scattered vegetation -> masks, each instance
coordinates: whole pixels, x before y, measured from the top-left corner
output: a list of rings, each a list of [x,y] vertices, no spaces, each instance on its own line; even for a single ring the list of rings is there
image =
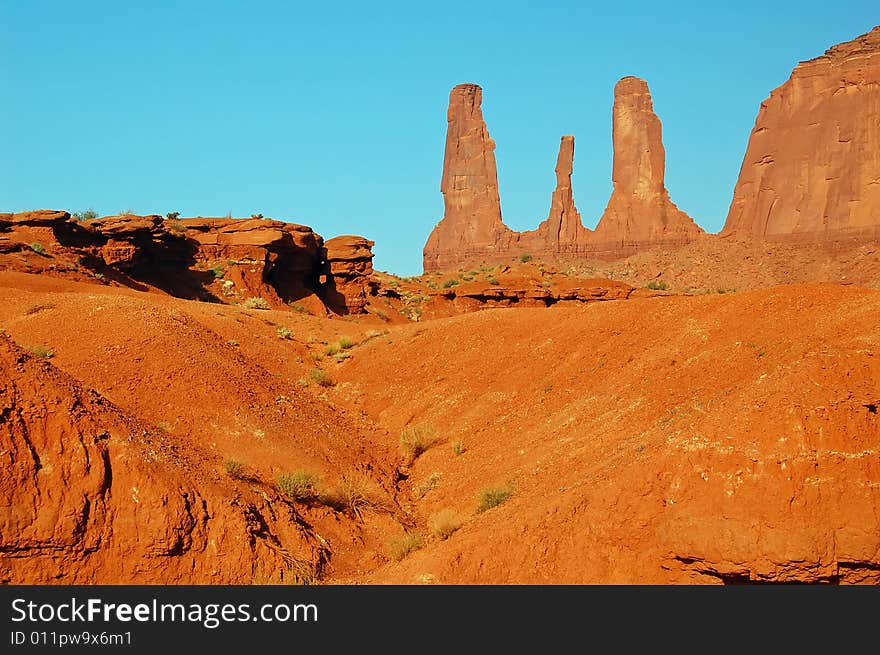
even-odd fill
[[[389,543],[389,553],[395,561],[399,561],[403,559],[412,552],[423,547],[423,541],[421,536],[415,533],[405,533],[404,535],[391,539]]]
[[[45,248],[39,243],[35,242],[29,245],[32,251],[38,254],[42,254],[45,252]]]
[[[283,326],[279,326],[277,329],[277,333],[278,337],[284,340],[289,340],[293,339],[294,333],[290,328]]]
[[[247,479],[248,477],[247,467],[242,463],[234,459],[230,459],[225,462],[225,469],[228,476],[237,479]]]
[[[502,504],[510,498],[514,492],[513,484],[508,483],[500,487],[488,488],[481,490],[478,497],[477,513],[481,513]]]
[[[490,284],[494,285],[498,285],[499,281],[493,276],[488,276],[486,281]]]
[[[462,454],[466,451],[465,443],[461,440],[456,440],[452,445],[452,449],[454,454],[458,456]]]
[[[315,383],[323,387],[330,387],[334,385],[332,378],[321,368],[315,367],[310,373],[310,379]]]
[[[532,255],[528,254],[522,254],[518,260],[522,263],[527,263],[531,261],[532,259]]]
[[[374,314],[381,320],[385,322],[389,322],[390,320],[388,314],[380,310],[374,310]]]
[[[176,221],[179,217],[179,212],[168,212],[170,213],[166,213],[165,217],[167,221]]]
[[[317,493],[316,488],[318,477],[311,472],[301,469],[288,473],[281,474],[275,479],[279,490],[287,496],[298,501],[307,501],[315,498]]]
[[[260,297],[251,297],[244,300],[243,306],[248,309],[269,310],[270,306],[268,302],[264,299]]]
[[[251,215],[251,219],[264,219],[264,217],[262,213],[256,213]]]
[[[54,351],[42,345],[36,345],[31,348],[31,352],[35,355],[41,358],[46,359],[51,359],[54,355]]]
[[[175,219],[169,220],[167,226],[170,231],[180,234],[186,233],[186,228],[182,221]]]
[[[445,280],[442,285],[442,288],[447,289],[460,284],[459,280],[454,278],[450,278],[450,279]]]
[[[225,268],[219,264],[209,268],[208,270],[214,275],[215,279],[222,279],[225,274]]]
[[[93,220],[98,217],[98,214],[91,208],[83,211],[73,213],[73,217],[77,220],[82,222],[86,221]]]
[[[436,471],[430,474],[426,479],[413,487],[413,493],[416,498],[419,499],[423,498],[427,493],[437,487],[442,476],[442,474]]]
[[[289,303],[289,305],[293,311],[300,313],[308,314],[312,313],[302,304],[298,303]]]
[[[654,290],[667,290],[668,286],[666,282],[662,280],[652,280],[645,286],[649,289]]]
[[[431,533],[442,540],[446,540],[456,531],[461,527],[462,522],[457,513],[453,509],[446,508],[430,516],[428,520],[428,526]]]
[[[239,343],[237,340],[231,339],[226,342],[228,346],[229,345],[235,347],[239,345]]]
[[[414,425],[406,428],[401,432],[400,439],[400,450],[406,464],[410,466],[416,459],[433,445],[437,443],[439,439],[434,428],[428,425]]]
[[[341,349],[348,349],[352,348],[355,344],[350,338],[346,337],[342,337],[337,341]]]

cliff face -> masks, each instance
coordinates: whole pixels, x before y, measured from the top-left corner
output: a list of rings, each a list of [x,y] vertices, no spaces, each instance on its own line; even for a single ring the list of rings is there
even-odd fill
[[[557,183],[552,198],[549,216],[534,230],[516,233],[505,226],[501,219],[493,141],[489,138],[480,107],[482,95],[480,88],[474,85],[455,86],[450,96],[446,150],[441,188],[445,198],[446,214],[428,238],[424,251],[425,271],[448,269],[479,262],[497,260],[519,253],[551,257],[558,254],[576,254],[606,258],[618,258],[651,246],[684,244],[702,234],[702,230],[672,203],[664,185],[665,155],[661,139],[660,121],[654,112],[647,84],[637,77],[622,78],[615,88],[613,115],[614,147],[614,191],[595,232],[584,227],[574,202],[571,180],[574,155],[574,136],[562,136],[556,168]]]
[[[722,235],[740,235],[785,242],[832,241],[850,237],[880,238],[880,26],[870,32],[851,41],[834,47],[818,58],[799,64],[785,83],[773,91],[762,104],[751,136]]]
[[[143,290],[145,284],[179,297],[234,303],[258,297],[277,309],[293,302],[316,314],[325,314],[328,307],[338,313],[360,312],[365,302],[364,293],[372,273],[372,241],[357,237],[346,237],[336,245],[357,247],[350,252],[344,247],[327,252],[323,238],[307,226],[261,218],[240,219],[203,217],[175,219],[158,216],[116,215],[79,222],[66,211],[43,210],[19,213],[0,213],[0,267],[75,277],[97,277]],[[22,252],[39,255],[25,261],[18,255]]]
[[[652,100],[646,81],[634,77],[625,77],[618,82],[614,91],[613,122],[613,191],[608,204],[597,226],[591,243],[592,251],[618,257],[649,247],[675,245],[687,243],[703,233],[688,215],[678,209],[671,200],[665,185],[665,152],[662,142],[662,130],[660,120],[654,112]]]
[[[502,223],[494,152],[495,144],[489,135],[482,113],[482,88],[473,84],[462,84],[453,88],[450,94],[447,118],[448,124],[441,188],[444,197],[445,209],[444,217],[432,231],[424,249],[424,261],[426,268],[435,269],[448,267],[457,263],[460,253],[491,253],[510,240],[514,233]]]

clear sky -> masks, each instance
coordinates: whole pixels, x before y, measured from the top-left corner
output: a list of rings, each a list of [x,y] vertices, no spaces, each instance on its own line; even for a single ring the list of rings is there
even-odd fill
[[[516,229],[532,229],[548,214],[560,135],[576,135],[574,198],[586,224],[594,228],[611,192],[611,110],[613,85],[622,75],[638,75],[648,81],[662,125],[667,155],[667,185],[674,201],[709,232],[721,229],[760,101],[787,78],[793,66],[880,24],[880,7],[875,1],[601,2],[299,2],[74,1],[0,0],[0,212],[44,208],[82,210],[214,216],[256,214],[310,225],[325,237],[357,233],[375,240],[376,268],[406,275],[421,272],[421,247],[443,211],[440,184],[449,89],[460,82],[474,82],[484,87],[484,115],[495,142],[504,222]]]

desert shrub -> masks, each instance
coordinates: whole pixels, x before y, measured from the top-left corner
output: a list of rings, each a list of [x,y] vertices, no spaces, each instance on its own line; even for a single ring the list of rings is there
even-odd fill
[[[334,342],[335,343],[328,344],[325,348],[323,353],[327,356],[333,356],[340,352],[341,349],[338,343]]]
[[[54,351],[42,345],[36,345],[31,348],[31,352],[35,355],[42,358],[47,359],[51,359],[54,355]]]
[[[214,275],[215,279],[222,279],[225,274],[225,270],[223,266],[219,265],[216,265],[208,269],[213,275]]]
[[[438,437],[434,428],[428,425],[416,425],[405,428],[400,435],[400,447],[401,453],[405,461],[409,464],[413,462],[422,454],[438,441]]]
[[[32,251],[38,254],[42,254],[45,252],[45,248],[39,243],[35,242],[29,245]]]
[[[337,343],[341,349],[348,349],[352,348],[355,344],[350,338],[346,337],[341,337]]]
[[[532,259],[532,255],[528,254],[522,254],[518,260],[522,263],[527,263],[531,261]]]
[[[80,221],[84,221],[93,220],[99,216],[93,209],[89,208],[89,209],[82,211],[73,213],[73,217]]]
[[[458,515],[454,510],[447,508],[440,511],[430,516],[428,520],[428,525],[430,532],[442,540],[446,540],[456,531],[461,527],[462,523]]]
[[[395,561],[399,561],[403,559],[412,552],[423,547],[423,541],[420,535],[413,533],[405,533],[404,535],[393,538],[389,541],[389,554]]]
[[[490,284],[494,285],[498,285],[499,281],[493,276],[488,276],[486,281]]]
[[[478,498],[477,512],[482,513],[503,503],[513,495],[514,489],[510,482],[502,486],[491,488],[487,488],[480,491]]]
[[[244,300],[243,306],[248,309],[253,309],[266,310],[270,309],[269,303],[264,299],[260,297],[251,297]]]
[[[317,367],[310,372],[310,379],[315,383],[323,387],[328,387],[333,386],[334,383],[330,376],[323,370]]]
[[[380,493],[374,484],[366,474],[359,472],[348,472],[341,476],[336,486],[332,489],[322,491],[318,496],[318,501],[340,512],[350,511],[360,519],[362,511],[370,509],[375,510],[383,509],[385,505],[380,498]]]
[[[336,362],[339,363],[351,357],[350,353],[345,352],[343,351],[344,352],[339,352],[334,355],[333,357]]]
[[[454,278],[450,278],[450,279],[445,280],[442,285],[442,288],[447,289],[457,285],[459,285],[459,280],[458,280]]]
[[[308,309],[302,304],[298,303],[290,303],[289,305],[291,309],[299,313],[303,313],[308,314],[310,313]]]
[[[413,493],[416,498],[421,499],[430,491],[435,489],[443,475],[441,473],[434,471],[427,478],[413,487]]]
[[[452,445],[452,450],[455,455],[460,455],[464,453],[466,449],[464,442],[461,440],[456,440]]]
[[[316,487],[318,480],[317,475],[305,470],[301,469],[288,473],[280,474],[276,479],[277,486],[282,493],[295,500],[304,501],[312,499],[316,496]]]
[[[256,213],[251,215],[251,219],[263,219],[264,217],[262,213]]]
[[[648,289],[655,290],[665,290],[669,288],[666,282],[661,280],[652,280],[646,285]]]
[[[247,467],[239,461],[232,459],[225,461],[225,469],[228,476],[237,479],[245,479],[247,476]]]
[[[171,221],[176,221],[179,217],[179,212],[170,212],[165,215],[166,220]]]
[[[290,328],[283,326],[279,326],[277,329],[277,333],[278,337],[285,340],[289,340],[293,338],[294,334]]]
[[[389,322],[390,318],[387,313],[384,312],[380,310],[374,310],[374,314],[381,320],[384,322]]]

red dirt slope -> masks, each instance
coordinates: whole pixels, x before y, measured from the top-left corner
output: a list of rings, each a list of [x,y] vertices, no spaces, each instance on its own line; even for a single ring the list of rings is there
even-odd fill
[[[880,583],[880,292],[850,287],[811,285],[773,288],[754,292],[693,297],[644,298],[572,308],[489,310],[402,328],[386,339],[367,343],[344,369],[334,397],[364,409],[393,434],[407,425],[432,424],[444,439],[416,460],[411,473],[412,502],[428,546],[366,578],[370,581],[464,583],[634,583],[784,581]],[[464,526],[445,542],[427,534],[426,519],[446,507],[458,513]],[[476,513],[478,491],[507,483],[515,490],[510,500],[483,513]]]

